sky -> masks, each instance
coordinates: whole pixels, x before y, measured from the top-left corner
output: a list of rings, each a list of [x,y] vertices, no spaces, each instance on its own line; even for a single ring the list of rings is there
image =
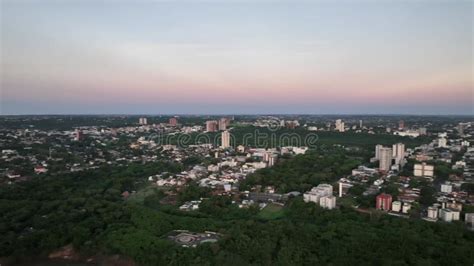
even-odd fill
[[[208,1],[18,0],[1,0],[1,75],[0,114],[281,114],[474,114],[473,49],[473,1],[409,1],[405,0],[369,1],[273,1],[269,0],[241,1]]]

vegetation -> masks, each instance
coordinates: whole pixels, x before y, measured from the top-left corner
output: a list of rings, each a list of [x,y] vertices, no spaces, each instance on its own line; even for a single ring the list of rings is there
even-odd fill
[[[231,131],[232,136],[231,142],[234,146],[241,145],[245,145],[255,147],[265,147],[298,146],[309,146],[313,147],[322,145],[326,145],[330,146],[334,144],[345,146],[354,146],[363,147],[372,151],[376,144],[391,145],[395,143],[402,142],[408,147],[412,147],[431,142],[431,137],[427,136],[423,136],[415,138],[403,137],[390,134],[375,134],[348,132],[343,133],[331,131],[322,131],[312,132],[301,127],[294,129],[290,129],[282,128],[274,131],[267,128],[248,126],[234,127]],[[219,146],[220,140],[220,133],[193,133],[185,135],[181,134],[163,136],[159,136],[155,141],[161,143],[186,146],[197,143],[212,143]]]
[[[265,220],[272,220],[284,217],[284,211],[283,206],[276,204],[270,203],[272,204],[269,204],[258,213],[258,217]]]
[[[237,217],[233,205],[226,199],[212,198],[203,205],[203,215],[179,212],[171,213],[125,202],[121,199],[120,192],[108,178],[86,177],[82,174],[73,177],[53,178],[40,178],[36,181],[2,188],[0,206],[2,212],[0,248],[1,256],[25,257],[43,253],[71,243],[82,252],[120,253],[129,256],[142,265],[188,265],[192,264],[235,265],[258,264],[262,265],[341,264],[441,264],[468,265],[473,261],[474,235],[458,224],[429,223],[419,220],[409,220],[383,216],[373,218],[356,213],[350,209],[326,211],[313,204],[306,204],[299,197],[290,201],[284,214],[271,205],[258,214],[251,210],[242,210]],[[173,229],[185,229],[197,231],[212,230],[223,234],[223,239],[217,243],[202,245],[194,249],[184,249],[169,242],[163,236]]]
[[[264,168],[249,176],[242,182],[241,189],[249,191],[252,186],[259,185],[266,186],[273,185],[279,192],[284,193],[295,191],[304,192],[310,190],[312,187],[324,182],[334,182],[343,174],[348,173],[352,169],[361,163],[360,158],[354,157],[350,157],[344,153],[343,149],[334,149],[326,150],[321,149],[309,151],[304,155],[299,155],[290,160],[278,164],[271,168]]]

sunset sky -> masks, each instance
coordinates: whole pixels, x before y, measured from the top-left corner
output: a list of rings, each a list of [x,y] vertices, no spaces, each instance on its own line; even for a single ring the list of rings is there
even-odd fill
[[[473,1],[258,1],[85,1],[77,0],[25,1],[1,0],[1,114],[247,114],[251,113],[366,114],[474,114],[473,55]]]

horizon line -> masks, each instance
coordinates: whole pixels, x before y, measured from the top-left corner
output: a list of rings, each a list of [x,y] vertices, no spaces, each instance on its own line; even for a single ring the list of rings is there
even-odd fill
[[[385,114],[381,113],[380,114],[368,113],[356,113],[352,114],[342,113],[323,113],[319,114],[305,113],[194,113],[196,114],[190,113],[133,113],[43,113],[39,114],[0,114],[0,117],[17,116],[473,116],[474,118],[474,114],[405,114],[389,113]]]

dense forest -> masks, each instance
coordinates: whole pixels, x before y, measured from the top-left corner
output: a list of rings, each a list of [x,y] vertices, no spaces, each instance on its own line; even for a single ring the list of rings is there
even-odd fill
[[[265,127],[243,126],[238,126],[231,129],[231,145],[235,146],[242,145],[264,148],[273,148],[285,146],[307,146],[313,148],[322,145],[332,145],[355,146],[373,150],[376,144],[389,145],[400,142],[404,143],[408,147],[413,147],[428,143],[433,139],[429,136],[422,136],[415,138],[405,137],[389,134],[374,134],[349,132],[319,131],[313,132],[301,127],[294,129],[290,129],[282,128],[274,130]],[[170,144],[182,146],[186,146],[203,143],[210,143],[219,146],[221,135],[219,131],[215,133],[199,133],[183,134],[165,135],[161,136],[157,135],[152,139],[161,144]]]
[[[275,186],[278,192],[285,193],[295,191],[304,192],[321,183],[331,183],[339,179],[341,175],[346,174],[362,162],[362,158],[357,156],[348,156],[342,148],[338,149],[322,150],[321,148],[317,150],[311,150],[303,155],[298,155],[293,158],[282,163],[278,163],[274,167],[262,169],[247,177],[241,184],[241,190],[250,190],[251,186],[258,185],[266,186],[270,185]]]

